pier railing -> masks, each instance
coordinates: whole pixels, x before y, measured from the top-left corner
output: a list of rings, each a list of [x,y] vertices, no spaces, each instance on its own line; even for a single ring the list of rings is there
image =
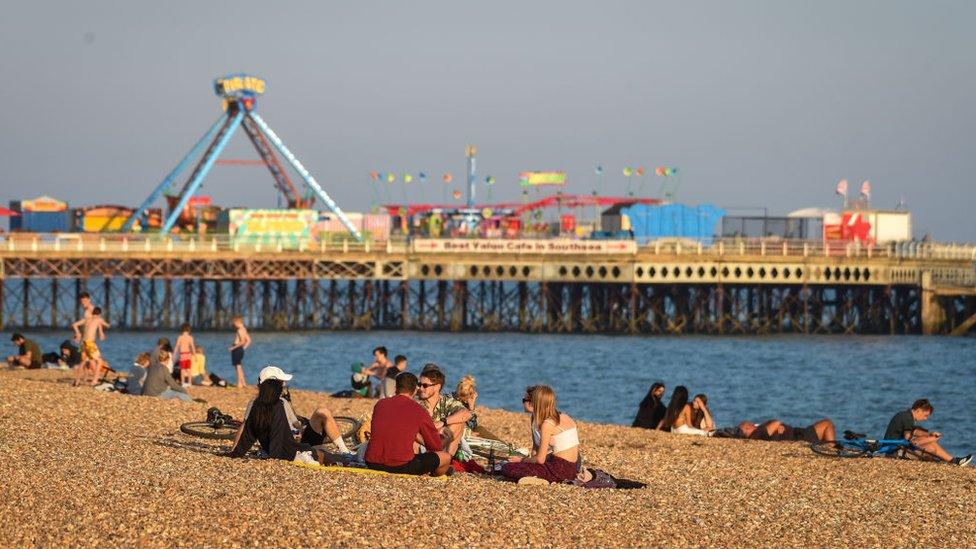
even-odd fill
[[[262,241],[247,241],[224,235],[196,236],[181,236],[139,235],[62,233],[46,234],[12,234],[0,236],[0,252],[115,254],[142,253],[209,253],[230,251],[245,254],[319,253],[333,255],[340,253],[384,253],[391,254],[422,253],[413,244],[424,239],[392,238],[388,240],[359,242],[351,239],[329,241],[277,239]],[[909,242],[869,245],[853,242],[835,242],[769,239],[719,240],[710,244],[679,240],[660,240],[636,246],[623,255],[646,254],[678,256],[842,257],[861,258],[922,259],[976,261],[976,245],[966,244],[923,242]]]

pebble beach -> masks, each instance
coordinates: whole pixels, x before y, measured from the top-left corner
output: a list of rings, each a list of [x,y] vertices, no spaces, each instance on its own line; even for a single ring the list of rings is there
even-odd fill
[[[585,490],[567,485],[525,486],[461,473],[444,480],[312,470],[273,460],[233,460],[219,455],[230,443],[193,438],[179,432],[180,423],[202,419],[211,405],[239,418],[255,390],[192,387],[189,393],[207,403],[185,403],[70,388],[70,373],[59,371],[4,371],[0,373],[0,462],[4,471],[0,491],[0,546],[370,546],[783,546],[852,544],[873,546],[972,545],[976,537],[972,506],[976,498],[976,469],[887,459],[842,460],[815,456],[805,444],[686,437],[613,425],[580,423],[580,435],[587,464],[617,476],[646,483],[646,488],[631,490]],[[292,390],[296,412],[308,415],[315,406],[326,405],[336,414],[358,417],[372,409],[371,400],[333,399],[321,393]],[[524,415],[480,408],[480,424],[522,447],[531,444]]]

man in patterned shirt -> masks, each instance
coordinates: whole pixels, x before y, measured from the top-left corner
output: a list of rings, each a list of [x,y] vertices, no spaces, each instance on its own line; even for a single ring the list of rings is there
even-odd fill
[[[445,376],[441,369],[435,364],[429,363],[422,370],[419,378],[417,399],[424,408],[430,414],[435,426],[441,433],[445,448],[452,457],[456,452],[467,422],[473,417],[473,413],[460,401],[452,396],[441,394],[445,381]]]

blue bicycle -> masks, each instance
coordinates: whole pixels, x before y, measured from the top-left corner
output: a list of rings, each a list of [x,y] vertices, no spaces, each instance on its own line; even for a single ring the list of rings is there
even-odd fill
[[[831,457],[854,458],[891,457],[936,462],[945,462],[940,457],[914,445],[908,439],[869,439],[863,434],[845,430],[843,440],[831,441],[823,441],[811,443],[811,450],[817,454]]]

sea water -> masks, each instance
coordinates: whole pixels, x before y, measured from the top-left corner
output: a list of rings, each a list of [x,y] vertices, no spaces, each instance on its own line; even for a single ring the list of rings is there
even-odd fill
[[[971,401],[976,385],[976,338],[897,336],[653,337],[641,336],[549,335],[507,333],[349,332],[252,332],[253,343],[244,360],[248,381],[254,384],[259,369],[270,362],[295,375],[292,387],[329,392],[349,388],[350,365],[356,362],[371,363],[373,347],[387,346],[391,358],[400,353],[408,357],[408,370],[416,373],[428,362],[438,363],[446,373],[449,392],[464,374],[476,376],[479,405],[520,411],[524,386],[545,382],[556,390],[559,408],[582,420],[629,425],[651,382],[664,381],[668,396],[675,385],[686,385],[691,395],[705,393],[718,426],[732,426],[743,420],[758,422],[775,417],[798,427],[826,417],[834,421],[840,434],[845,428],[881,437],[890,417],[919,398],[929,398],[936,410],[923,426],[943,433],[945,447],[954,454],[976,451],[976,415]],[[139,352],[151,350],[160,335],[174,340],[178,334],[161,332],[110,332],[100,347],[112,366],[126,370]],[[197,342],[206,348],[207,369],[233,382],[235,378],[228,351],[234,335],[231,331],[194,333]],[[71,335],[70,331],[29,333],[47,353]],[[2,341],[9,342],[9,330]]]

